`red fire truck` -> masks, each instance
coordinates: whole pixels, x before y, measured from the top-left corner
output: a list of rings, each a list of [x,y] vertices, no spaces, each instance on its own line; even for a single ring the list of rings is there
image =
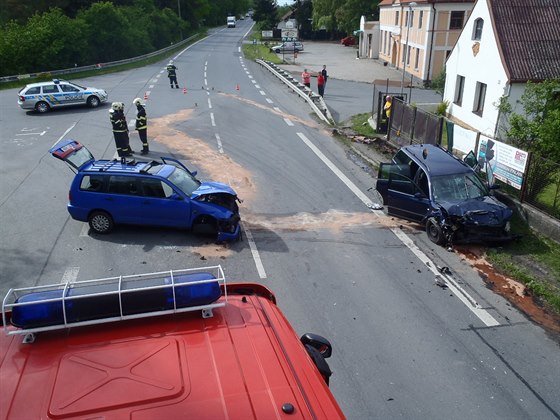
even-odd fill
[[[331,372],[325,359],[331,355],[332,347],[324,337],[307,333],[299,338],[276,304],[274,294],[262,285],[251,283],[226,283],[222,266],[209,267],[116,277],[10,290],[2,303],[3,333],[0,337],[0,419],[176,419],[180,418],[203,419],[339,419],[345,417],[327,386]]]

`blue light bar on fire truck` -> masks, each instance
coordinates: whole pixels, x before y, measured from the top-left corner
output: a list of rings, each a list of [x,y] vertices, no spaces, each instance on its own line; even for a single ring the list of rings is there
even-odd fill
[[[183,312],[201,310],[203,317],[212,317],[212,308],[224,306],[227,301],[225,275],[220,265],[209,267],[186,269],[116,277],[25,288],[10,289],[2,303],[3,326],[8,327],[8,312],[11,311],[10,323],[17,328],[5,328],[6,335],[21,334],[29,334],[37,332],[161,315]],[[222,296],[222,288],[225,298],[221,302],[215,302]]]

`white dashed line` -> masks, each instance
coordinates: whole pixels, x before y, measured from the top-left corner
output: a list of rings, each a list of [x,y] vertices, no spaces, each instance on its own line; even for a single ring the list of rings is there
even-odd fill
[[[260,89],[261,88],[260,85],[256,84],[255,87],[256,89]]]
[[[263,91],[261,90],[259,91],[262,96],[265,96],[267,94]]]
[[[215,136],[217,141],[219,153],[223,154],[224,153],[220,136],[216,132]]]
[[[290,120],[288,118],[284,118],[284,120],[288,126],[294,126],[294,123]]]
[[[254,80],[252,80],[250,81],[254,84],[258,83]]]
[[[274,103],[270,98],[266,98],[266,100],[269,104],[273,104]]]
[[[210,115],[211,119],[211,123],[214,128],[216,125],[214,115],[214,113],[211,113]]]
[[[208,98],[208,105],[211,110],[212,108],[212,106],[210,98]]]
[[[278,112],[282,112],[280,108],[278,107],[274,107],[273,109]]]
[[[61,282],[62,284],[67,283],[71,283],[75,282],[78,276],[80,268],[78,267],[70,267],[65,270],[65,271],[62,277]]]
[[[87,237],[89,232],[89,227],[88,223],[84,223],[80,232],[79,236],[82,237]]]
[[[153,83],[152,85],[149,85],[149,89],[155,88],[154,87]]]

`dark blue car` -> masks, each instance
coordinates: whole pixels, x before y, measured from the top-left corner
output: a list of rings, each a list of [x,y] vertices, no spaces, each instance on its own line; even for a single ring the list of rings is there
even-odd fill
[[[388,209],[389,214],[424,224],[430,240],[437,244],[464,242],[483,242],[504,241],[512,238],[510,234],[510,221],[513,211],[490,194],[489,189],[470,166],[439,147],[431,145],[410,145],[400,149],[394,157],[392,163],[382,163],[380,167],[376,187]]]
[[[49,150],[53,156],[66,162],[71,166],[76,174],[70,188],[68,210],[73,219],[89,223],[91,229],[97,233],[109,233],[116,224],[146,225],[182,228],[215,233],[219,241],[233,240],[238,238],[240,234],[238,200],[237,194],[230,186],[216,182],[201,182],[196,177],[196,172],[191,172],[181,163],[175,159],[162,157],[161,161],[129,162],[122,163],[121,160],[95,160],[89,150],[75,140],[64,140]]]

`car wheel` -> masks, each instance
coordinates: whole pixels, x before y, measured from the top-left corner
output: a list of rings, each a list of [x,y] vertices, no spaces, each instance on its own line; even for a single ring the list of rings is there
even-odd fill
[[[45,113],[49,111],[50,109],[50,107],[46,102],[40,101],[35,106],[36,111],[40,113]]]
[[[114,223],[111,216],[107,212],[101,211],[95,211],[90,215],[89,220],[89,225],[92,230],[97,233],[102,234],[106,234],[112,231],[114,226]]]
[[[436,219],[432,217],[427,220],[426,225],[426,232],[430,240],[434,243],[438,245],[442,245],[445,239],[443,232],[441,227]]]
[[[98,97],[96,96],[90,96],[87,100],[87,105],[92,108],[95,108],[99,106],[100,105],[100,101]]]

